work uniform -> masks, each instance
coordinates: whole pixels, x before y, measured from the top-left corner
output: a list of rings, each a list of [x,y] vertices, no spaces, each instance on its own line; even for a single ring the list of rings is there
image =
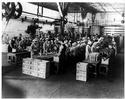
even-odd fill
[[[89,57],[90,52],[91,54],[91,48],[89,44],[86,45],[86,46],[85,59],[87,60]]]
[[[31,57],[34,55],[39,55],[40,49],[39,43],[37,42],[33,42],[31,45],[31,55],[32,53]]]
[[[9,41],[8,52],[12,52],[13,47],[15,50],[17,48],[17,44],[16,40],[13,39]]]
[[[43,52],[45,55],[48,51],[49,46],[48,41],[45,41],[43,44]]]
[[[108,73],[108,77],[111,78],[113,77],[113,68],[115,56],[115,49],[114,48],[110,48],[109,51],[109,57],[108,55],[109,59],[109,63],[108,70],[109,68]]]
[[[96,49],[98,42],[94,42],[91,48],[92,53],[93,52],[96,52]]]
[[[65,72],[66,68],[66,62],[65,57],[66,59],[65,51],[66,53],[66,48],[65,44],[63,44],[60,46],[59,53],[59,73],[61,73]]]

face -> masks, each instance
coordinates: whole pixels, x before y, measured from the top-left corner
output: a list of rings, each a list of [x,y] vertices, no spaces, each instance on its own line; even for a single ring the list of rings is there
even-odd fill
[[[38,41],[34,41],[34,44],[38,43],[36,42]]]
[[[109,45],[109,48],[112,48],[112,45]]]
[[[51,40],[51,43],[53,43],[53,40]]]
[[[48,41],[48,44],[50,44],[50,41]]]

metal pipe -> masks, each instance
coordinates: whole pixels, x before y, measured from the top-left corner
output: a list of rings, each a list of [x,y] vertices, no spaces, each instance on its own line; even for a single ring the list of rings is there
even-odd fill
[[[62,11],[61,8],[59,4],[59,2],[57,2],[58,9],[61,17],[63,17]]]
[[[32,13],[24,11],[21,11],[24,13],[33,15],[37,16],[37,14]],[[47,18],[52,19],[57,19],[55,18],[54,18],[46,16],[38,15],[38,16]]]

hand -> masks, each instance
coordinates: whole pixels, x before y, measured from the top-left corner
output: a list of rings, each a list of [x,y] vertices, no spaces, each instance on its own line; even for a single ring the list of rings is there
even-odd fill
[[[40,51],[39,55],[41,56],[42,55]]]

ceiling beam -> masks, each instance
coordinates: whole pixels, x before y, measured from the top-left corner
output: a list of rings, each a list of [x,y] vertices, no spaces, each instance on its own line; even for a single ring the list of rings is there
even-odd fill
[[[101,3],[98,3],[104,11],[105,13],[106,11],[104,7],[103,7]]]
[[[41,6],[45,8],[47,8],[53,10],[58,11],[58,10],[56,2],[48,2],[50,3],[47,2],[28,2],[31,4],[38,5],[38,3],[39,3],[39,6]],[[51,4],[51,5],[50,6],[50,4]]]
[[[89,12],[95,13],[100,12],[99,10],[91,6],[91,4],[85,3],[81,3],[81,5],[80,3],[81,7],[85,9]]]
[[[32,13],[24,11],[21,11],[24,13],[33,15],[37,16],[37,14]],[[47,18],[51,19],[55,19],[57,18],[47,17],[49,16],[38,15],[38,16]]]
[[[58,11],[59,11],[61,17],[63,17],[63,15],[60,4],[58,3],[60,2],[56,2],[58,7]]]
[[[109,4],[115,11],[121,15],[121,13],[114,8],[111,4]]]

